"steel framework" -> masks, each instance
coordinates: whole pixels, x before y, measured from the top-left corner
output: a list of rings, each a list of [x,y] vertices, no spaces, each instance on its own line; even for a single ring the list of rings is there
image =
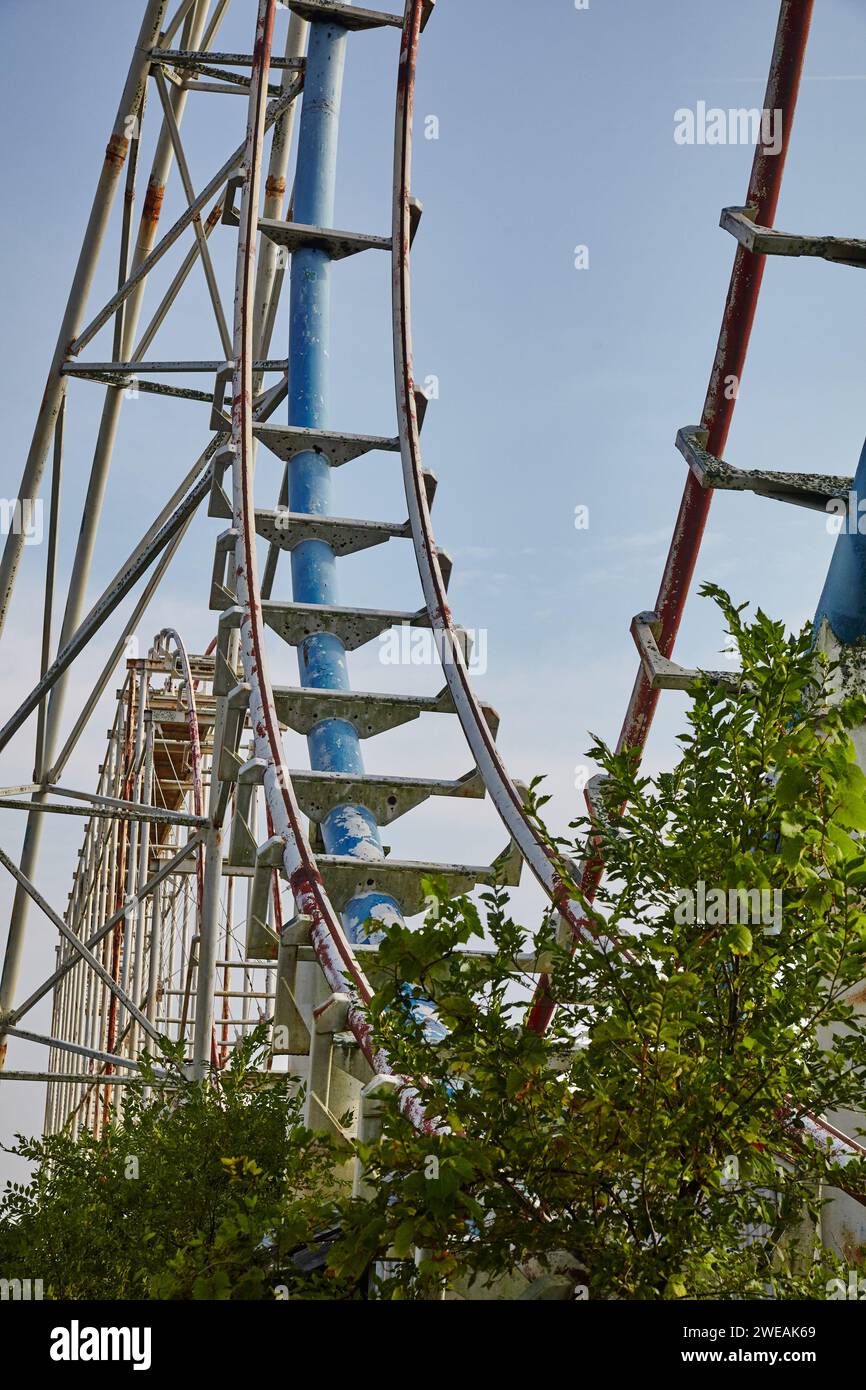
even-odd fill
[[[234,1041],[259,1020],[273,1019],[272,1065],[306,1079],[309,1122],[343,1134],[336,1116],[353,1107],[359,1124],[381,1086],[398,1086],[406,1113],[426,1125],[411,1086],[395,1079],[363,1013],[371,994],[366,967],[377,947],[364,925],[410,917],[424,906],[426,878],[438,876],[460,892],[496,880],[516,884],[524,862],[549,896],[567,936],[589,931],[495,746],[499,717],[472,691],[467,631],[456,624],[447,598],[452,561],[437,545],[430,516],[437,483],[422,461],[421,433],[427,402],[414,381],[410,266],[422,209],[412,189],[413,106],[419,45],[436,0],[407,0],[402,15],[329,0],[233,0],[256,26],[248,53],[220,52],[213,46],[230,0],[181,0],[169,19],[169,0],[146,1],[18,495],[22,505],[35,502],[51,454],[51,499],[41,678],[0,731],[0,750],[37,714],[33,781],[0,791],[0,807],[27,811],[27,828],[20,866],[0,852],[17,885],[0,988],[1,1067],[9,1037],[46,1045],[46,1071],[4,1071],[4,1079],[47,1080],[46,1127],[99,1128],[119,1086],[140,1083],[139,1050],[161,1034],[181,1043],[196,1077],[220,1070]],[[745,206],[722,215],[739,244],[701,424],[677,439],[690,469],[656,606],[632,624],[641,663],[619,747],[643,747],[661,687],[686,687],[691,677],[671,659],[714,488],[739,488],[814,506],[845,493],[849,480],[740,470],[721,462],[736,400],[725,384],[741,378],[767,254],[808,254],[862,265],[862,241],[788,237],[772,230],[812,12],[812,0],[783,0],[765,105],[784,114],[782,154],[757,149]],[[128,658],[95,794],[62,785],[63,770],[126,652],[123,633],[63,740],[69,668],[138,585],[131,626],[137,626],[203,503],[225,527],[216,537],[209,595],[217,635],[205,654],[190,656],[176,631],[160,631],[146,656]],[[211,438],[88,612],[84,608],[125,392],[132,382],[142,394],[210,405]],[[332,263],[382,252],[391,258],[396,428],[387,436],[333,429],[328,374]],[[399,31],[391,228],[388,236],[334,228],[337,141],[345,54],[370,29]],[[509,836],[506,850],[491,866],[398,860],[385,854],[380,829],[434,796],[480,798],[488,794]],[[71,381],[97,384],[104,398],[68,597],[56,644],[52,638],[64,425]],[[363,742],[421,718],[458,718],[474,764],[462,779],[371,775],[364,770]],[[350,687],[347,654],[393,627],[429,629],[446,684],[431,695],[359,692]],[[338,590],[341,557],[400,539],[413,545],[424,603],[415,609],[366,609],[344,603]],[[197,193],[180,131],[188,97],[200,93],[247,97],[246,133]],[[408,512],[406,523],[335,516],[331,498],[332,471],[377,452],[399,457]],[[196,263],[200,262],[224,356],[219,360],[160,361],[147,355]],[[45,818],[58,812],[87,818],[73,888],[62,917],[33,885]],[[56,970],[20,1003],[18,985],[31,902],[58,931]],[[89,300],[125,168],[117,289],[94,314]],[[159,130],[137,230],[133,223],[141,126],[150,89],[158,101]],[[155,269],[184,236],[189,248],[142,329],[144,297]],[[212,236],[236,239],[233,316],[211,252]],[[0,574],[0,624],[8,611],[24,537],[8,536]],[[163,196],[174,165],[188,206],[159,236]],[[265,498],[255,464],[262,450],[282,461],[282,486]],[[21,1022],[48,993],[54,1001],[50,1035],[32,1033]],[[288,356],[270,357],[288,267]],[[307,738],[309,767],[289,769],[282,741],[287,729]],[[546,1028],[552,1009],[542,977],[529,1018],[532,1027]],[[857,1147],[838,1126],[808,1116],[806,1122],[848,1152]],[[273,597],[282,554],[290,554],[291,599]],[[290,11],[284,51],[272,52],[277,8]],[[585,865],[582,890],[591,899],[604,866]],[[104,329],[111,357],[91,361],[85,353]],[[283,675],[286,645],[297,649],[297,683]],[[294,134],[298,148],[291,199],[285,200]]]
[[[234,1039],[259,1018],[274,1016],[274,1063],[308,1079],[310,1118],[333,1126],[334,1098],[391,1073],[362,1012],[371,992],[362,961],[376,947],[364,924],[417,914],[431,874],[462,891],[495,880],[516,884],[524,860],[554,899],[564,897],[554,866],[496,749],[497,714],[476,697],[469,681],[469,636],[453,619],[447,597],[452,562],[436,543],[430,517],[437,482],[422,463],[420,437],[427,400],[414,386],[409,254],[422,214],[411,188],[413,102],[418,46],[434,0],[409,0],[400,15],[324,0],[292,0],[284,57],[271,53],[278,0],[249,7],[256,26],[250,53],[221,53],[212,46],[229,0],[185,0],[167,20],[167,0],[149,0],[120,105],[19,494],[33,502],[53,443],[49,578],[53,580],[61,515],[58,501],[66,404],[71,380],[101,385],[104,404],[63,623],[52,660],[52,581],[47,587],[41,679],[0,731],[0,749],[38,712],[34,782],[0,792],[1,806],[28,811],[21,866],[3,857],[17,884],[0,990],[2,1040],[37,1038],[49,1047],[48,1080],[47,1124],[98,1127],[114,1085],[134,1082],[140,1045],[158,1032],[183,1041],[196,1076],[221,1066]],[[202,503],[228,524],[216,540],[209,604],[219,614],[216,638],[205,657],[189,657],[177,633],[160,633],[146,658],[129,658],[96,794],[62,787],[61,774],[125,650],[121,636],[64,743],[60,732],[70,666],[142,579],[132,622],[137,625]],[[211,439],[90,611],[83,609],[125,390],[133,382],[141,393],[211,404]],[[396,431],[387,436],[333,430],[328,381],[329,302],[332,262],[377,251],[391,256]],[[391,236],[332,227],[342,75],[348,47],[377,27],[399,30]],[[481,798],[488,792],[509,833],[507,850],[490,866],[387,857],[379,830],[433,796]],[[426,716],[458,716],[475,763],[463,778],[376,776],[365,773],[362,741]],[[430,696],[352,691],[346,655],[394,626],[428,629],[447,683]],[[361,609],[340,602],[339,557],[402,538],[413,542],[424,600],[420,609]],[[213,177],[197,193],[180,132],[190,92],[239,93],[248,95],[247,133]],[[409,512],[405,524],[332,515],[331,471],[377,451],[400,457]],[[196,262],[201,262],[225,359],[152,360],[147,353]],[[62,919],[33,884],[45,817],[58,812],[88,816],[73,889]],[[61,933],[55,972],[23,1003],[16,996],[30,903]],[[88,320],[88,300],[123,165],[127,171],[117,291]],[[161,123],[137,235],[131,220],[147,88],[157,91]],[[153,269],[185,233],[190,247],[143,331],[139,320]],[[226,225],[238,239],[231,329],[209,239]],[[157,235],[164,190],[174,163],[189,206],[169,230]],[[280,495],[256,499],[256,454],[264,449],[284,463]],[[286,359],[269,356],[288,264],[290,344]],[[307,737],[309,769],[288,769],[281,738],[286,728]],[[43,1038],[21,1027],[32,1007],[52,991],[52,1033]],[[13,533],[0,572],[5,616],[24,539]],[[291,555],[291,600],[272,598],[280,554]],[[297,648],[298,683],[274,684],[287,645]],[[85,353],[103,329],[113,337],[109,360],[91,360]],[[289,208],[284,197],[296,123],[297,164]],[[421,1125],[411,1088],[403,1088],[404,1106]],[[236,886],[246,897],[238,932]],[[206,390],[187,383],[197,375],[213,379]],[[285,402],[287,423],[273,422]]]

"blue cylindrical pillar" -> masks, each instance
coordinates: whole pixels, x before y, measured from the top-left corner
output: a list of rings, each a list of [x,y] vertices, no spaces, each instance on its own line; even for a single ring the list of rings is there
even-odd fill
[[[815,621],[816,637],[823,619],[827,621],[837,640],[844,645],[860,644],[866,635],[866,507],[861,513],[860,500],[866,501],[866,444],[864,444],[849,497],[838,508],[840,530],[818,607]]]
[[[348,31],[332,23],[315,21],[311,26],[300,128],[294,212],[295,222],[320,227],[334,226],[337,144]],[[325,251],[308,247],[294,252],[291,270],[289,372],[289,424],[298,428],[328,429],[331,259]],[[385,856],[375,818],[365,807],[338,806],[320,826],[327,853],[353,856],[366,861],[379,861]],[[336,555],[326,543],[308,539],[292,551],[293,598],[297,603],[338,604]],[[362,775],[364,768],[358,735],[352,724],[334,719],[320,721],[307,736],[312,769]],[[289,505],[292,512],[325,515],[331,511],[332,484],[330,463],[322,455],[312,451],[296,455],[289,465]],[[334,635],[320,634],[307,638],[299,648],[299,673],[303,686],[327,689],[349,689],[345,648]],[[350,941],[364,938],[361,928],[370,916],[392,921],[402,916],[398,903],[388,895],[372,893],[351,900],[343,915]]]

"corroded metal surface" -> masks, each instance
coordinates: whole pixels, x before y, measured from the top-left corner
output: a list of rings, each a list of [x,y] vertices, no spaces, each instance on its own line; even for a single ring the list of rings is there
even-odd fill
[[[719,226],[731,233],[743,248],[754,253],[792,257],[814,257],[841,264],[858,267],[866,266],[866,240],[831,236],[807,236],[787,233],[758,224],[751,208],[723,208]]]

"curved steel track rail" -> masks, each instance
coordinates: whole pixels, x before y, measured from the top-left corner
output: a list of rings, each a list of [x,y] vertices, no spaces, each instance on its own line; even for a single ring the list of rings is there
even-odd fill
[[[422,0],[408,0],[400,61],[395,142],[393,229],[393,317],[395,380],[403,474],[415,552],[426,605],[451,695],[464,733],[492,801],[523,858],[558,910],[577,933],[589,930],[579,904],[571,901],[549,852],[527,814],[521,791],[510,777],[497,748],[479,700],[472,689],[459,631],[455,628],[438,555],[425,487],[413,370],[410,257],[411,217],[410,209],[415,81],[423,6]]]
[[[370,1001],[371,989],[327,893],[284,765],[279,725],[268,668],[255,541],[253,481],[253,324],[251,318],[266,92],[275,0],[261,0],[255,44],[240,220],[235,305],[235,365],[232,421],[234,526],[237,532],[235,563],[238,604],[242,610],[240,645],[245,679],[250,687],[250,715],[257,757],[265,762],[264,791],[274,833],[284,841],[283,865],[298,911],[312,920],[312,941],[329,985],[335,992],[350,992],[361,1004]],[[392,257],[394,361],[399,435],[404,482],[416,558],[426,606],[454,706],[489,795],[522,856],[563,916],[579,931],[586,927],[578,905],[569,901],[553,861],[527,815],[522,796],[509,775],[498,752],[483,709],[471,687],[460,631],[454,624],[433,531],[424,478],[413,372],[410,277],[412,130],[417,57],[424,10],[423,0],[406,0],[400,56],[395,127]],[[388,1071],[387,1058],[378,1052],[362,1011],[353,1005],[348,1025],[375,1072]]]

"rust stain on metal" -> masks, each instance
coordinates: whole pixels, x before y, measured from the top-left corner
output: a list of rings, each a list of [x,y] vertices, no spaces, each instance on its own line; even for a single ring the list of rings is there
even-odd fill
[[[159,220],[165,193],[165,186],[160,184],[149,184],[145,198],[142,213],[142,221],[151,223],[155,225]]]
[[[108,142],[105,154],[105,163],[114,166],[116,170],[120,170],[125,162],[129,147],[129,141],[126,136],[118,133],[113,133]]]

